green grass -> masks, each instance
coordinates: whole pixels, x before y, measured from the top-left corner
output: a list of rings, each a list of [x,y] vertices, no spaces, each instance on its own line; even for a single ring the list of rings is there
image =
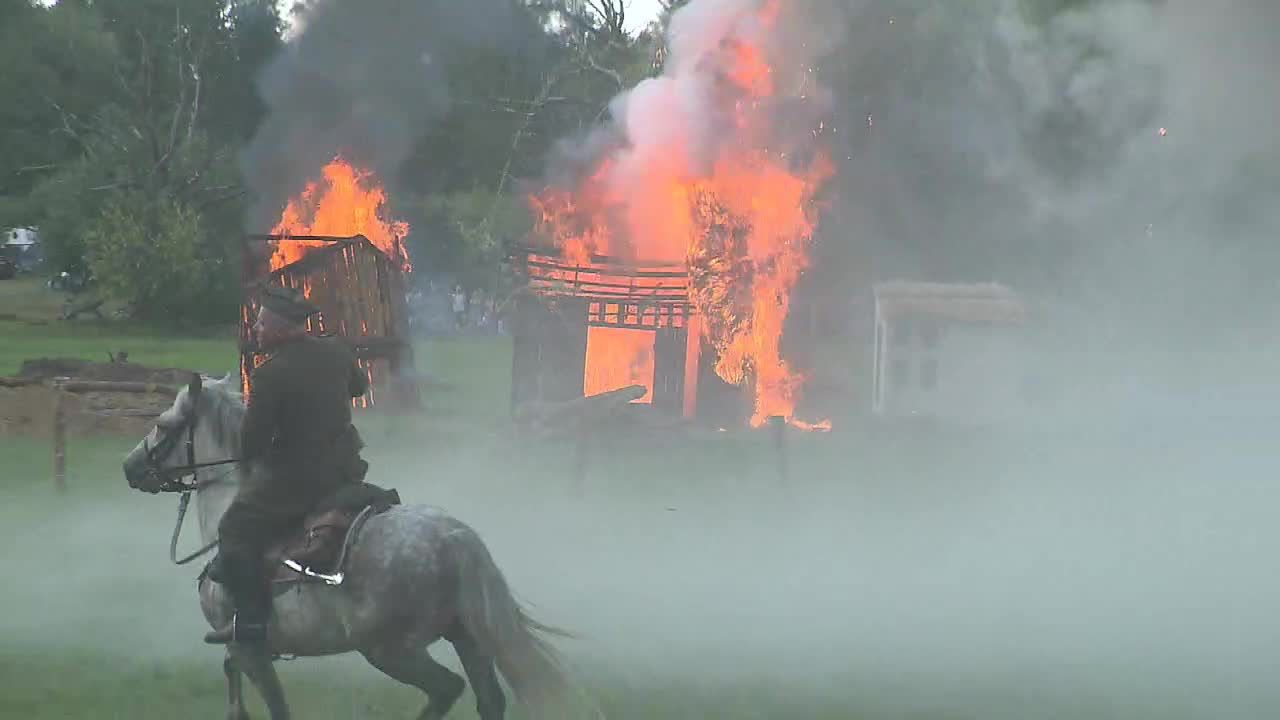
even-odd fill
[[[67,585],[93,593],[82,598],[51,598],[51,605],[35,612],[66,612],[60,623],[72,635],[43,643],[25,632],[10,636],[0,647],[0,719],[127,718],[139,720],[222,716],[225,694],[217,649],[199,646],[200,625],[193,619],[194,595],[182,594],[170,600],[174,578],[192,573],[164,567],[163,546],[172,516],[171,499],[135,495],[125,489],[117,471],[122,454],[138,440],[132,437],[73,437],[68,456],[68,493],[60,496],[51,488],[48,441],[0,437],[0,466],[7,468],[0,486],[0,523],[12,537],[38,538],[69,518],[103,514],[115,518],[107,531],[82,529],[92,547],[61,534],[36,552],[54,553],[44,571],[56,573],[59,566],[99,568],[101,575],[87,586],[69,577]],[[579,668],[579,679],[608,716],[617,720],[657,718],[849,718],[850,697],[838,694],[816,697],[780,692],[761,677],[715,683],[639,680],[614,669]],[[296,717],[376,720],[414,717],[421,707],[421,694],[396,684],[353,656],[282,663],[280,669]],[[525,483],[563,483],[563,460],[553,448],[528,448],[484,463],[505,467]],[[432,471],[454,477],[470,468],[465,442],[491,459],[487,436],[473,436],[440,451]],[[0,596],[0,611],[12,620],[0,623],[0,635],[33,609],[30,590]],[[403,462],[384,434],[375,433],[372,451],[380,469]],[[744,479],[748,462],[731,439],[702,459],[721,464],[736,456]],[[470,720],[476,717],[469,692],[449,717]],[[625,479],[618,481],[643,494],[655,493],[655,486]],[[247,694],[254,717],[266,717],[261,703],[252,691]],[[478,358],[490,355],[491,347],[471,344]],[[636,475],[654,471],[640,463],[629,467]],[[148,638],[164,637],[157,649],[147,651]],[[466,354],[464,347],[450,348],[455,358]],[[9,559],[26,555],[8,547]],[[518,708],[510,716],[516,720],[526,717]],[[37,624],[48,625],[54,620],[46,615]],[[9,568],[21,574],[25,564]],[[692,447],[682,449],[692,459]],[[701,472],[695,463],[688,472]]]
[[[178,718],[219,718],[225,713],[225,693],[218,653],[210,648],[204,660],[121,658],[80,653],[55,657],[18,658],[0,653],[0,717],[30,720],[63,720],[69,718],[163,720]],[[710,687],[688,684],[629,686],[622,678],[612,678],[612,684],[591,692],[597,705],[613,720],[752,719],[801,718],[812,720],[853,720],[864,715],[851,709],[852,698],[795,697],[779,693],[766,682]],[[278,664],[294,717],[307,718],[377,720],[407,720],[417,715],[423,704],[422,695],[383,676],[357,659],[341,658]],[[448,717],[452,720],[472,720],[477,717],[469,690]],[[267,713],[253,690],[246,691],[251,716],[264,719]],[[515,720],[530,716],[515,706],[509,715]]]
[[[1177,509],[1181,467],[1200,460],[1194,447],[1175,453],[1164,445],[1137,457],[1094,443],[1078,469],[1032,442],[1022,447],[939,430],[916,434],[864,426],[831,435],[790,435],[791,481],[779,483],[773,446],[763,434],[736,432],[676,436],[619,434],[596,439],[586,481],[574,480],[566,444],[518,440],[502,430],[509,392],[510,345],[501,339],[475,338],[420,343],[414,348],[427,410],[420,416],[361,415],[374,482],[399,486],[408,502],[437,502],[466,519],[482,515],[495,536],[505,519],[522,531],[561,539],[549,545],[590,563],[594,533],[638,533],[631,557],[607,557],[584,569],[559,556],[525,568],[509,543],[496,557],[512,574],[549,573],[540,584],[599,589],[615,563],[636,568],[622,588],[687,609],[653,609],[664,619],[685,613],[712,621],[706,596],[674,585],[700,578],[668,573],[645,544],[671,545],[663,533],[677,533],[691,557],[715,557],[744,513],[765,547],[765,556],[730,555],[746,575],[768,574],[780,558],[767,549],[814,524],[847,526],[848,547],[822,546],[820,555],[788,554],[783,564],[815,563],[815,574],[846,562],[846,553],[863,558],[903,552],[893,543],[934,549],[914,556],[924,563],[945,562],[951,545],[993,534],[997,487],[1036,481],[1059,493],[1027,501],[1030,516],[1050,516],[1053,503],[1078,502],[1081,516],[1110,513],[1119,525],[1134,522],[1134,513]],[[49,442],[0,436],[0,562],[9,582],[0,596],[0,719],[221,717],[225,706],[219,651],[199,644],[202,627],[190,581],[196,571],[169,567],[164,556],[173,518],[173,497],[147,497],[126,490],[119,462],[138,437],[72,437],[68,457],[68,494],[58,495],[52,487]],[[777,640],[776,672],[759,672],[760,661],[730,641],[706,668],[678,654],[661,673],[629,659],[637,631],[664,640],[691,627],[644,626],[603,631],[610,661],[577,663],[578,677],[613,720],[730,718],[842,720],[1177,720],[1207,717],[1275,717],[1266,691],[1254,689],[1258,713],[1216,715],[1186,702],[1193,692],[1173,686],[1140,687],[1134,663],[1091,670],[1089,683],[1058,677],[1062,664],[969,677],[961,666],[949,677],[904,675],[902,662],[851,642],[846,664],[838,649],[790,644],[789,628],[815,622],[780,611],[757,619],[760,633]],[[38,325],[0,322],[0,373],[13,372],[23,358],[44,356],[105,357],[105,350],[127,349],[139,362],[214,370],[235,367],[233,338],[171,338],[137,327],[86,323]],[[281,673],[296,717],[386,720],[416,716],[422,698],[352,657],[282,663]],[[893,588],[851,587],[845,615],[828,619],[832,624],[869,615],[856,594],[893,592]],[[1156,490],[1137,503],[1124,495],[1145,472]],[[469,694],[449,717],[475,719]],[[921,642],[913,627],[886,632],[895,640]],[[1197,506],[1205,511],[1228,485],[1215,485]],[[266,717],[253,691],[248,692],[252,714]],[[946,608],[949,586],[929,588]],[[1245,451],[1263,457],[1266,438]],[[803,600],[805,587],[787,588]]]
[[[415,361],[419,371],[438,383],[427,381],[423,387],[424,410],[429,413],[440,413],[478,419],[492,420],[508,414],[510,406],[511,344],[508,338],[486,337],[437,340],[414,343]]]
[[[75,718],[149,720],[222,717],[225,707],[219,650],[199,644],[201,628],[189,579],[195,572],[168,567],[163,555],[172,517],[172,498],[143,496],[126,490],[117,470],[120,457],[136,437],[75,438],[69,458],[69,493],[56,495],[48,479],[49,446],[44,442],[0,437],[0,466],[7,468],[0,486],[0,526],[19,544],[0,547],[0,560],[15,583],[0,599],[0,719],[49,720]],[[1014,685],[964,690],[957,706],[914,698],[932,683],[865,666],[797,683],[789,679],[809,671],[779,662],[776,674],[733,670],[740,658],[729,649],[706,677],[681,656],[671,658],[680,672],[656,675],[629,670],[625,662],[574,664],[578,680],[612,720],[670,720],[803,718],[807,720],[1065,720],[1193,718],[1172,703],[1160,713],[1142,705],[1123,712],[1106,700],[1083,696],[1049,703]],[[658,461],[621,444],[605,462],[627,470],[593,477],[588,493],[605,493],[622,504],[682,503],[679,498],[722,497],[771,481],[757,467],[769,456],[733,434],[708,448],[682,444]],[[280,663],[279,668],[295,717],[388,720],[414,718],[422,703],[420,694],[381,675],[355,655]],[[485,494],[505,482],[547,487],[549,497],[564,499],[557,470],[522,453],[487,453],[483,440],[471,439],[477,447],[455,446],[436,455],[431,470],[443,478],[456,477],[473,467],[470,451],[485,452],[484,466],[507,469],[509,476],[477,482],[472,492]],[[378,472],[397,463],[393,449],[373,452]],[[449,718],[475,720],[469,692]],[[802,507],[805,489],[798,486],[777,496]],[[547,569],[573,583],[574,569],[551,561]],[[246,693],[254,718],[267,717],[255,692]],[[814,444],[805,455],[831,453],[830,445]],[[783,645],[776,649],[793,657],[797,649]],[[509,716],[514,720],[529,717],[517,708]],[[47,639],[25,626],[47,628]],[[627,658],[625,645],[614,648],[618,658]],[[705,538],[714,543],[716,529],[710,525]],[[769,525],[787,520],[762,516]],[[781,624],[807,619],[778,617]],[[681,632],[654,626],[653,633]],[[666,476],[651,476],[666,464]],[[97,525],[87,518],[110,518]],[[44,596],[39,587],[58,589]],[[645,572],[635,578],[642,589]],[[449,663],[447,649],[437,655]]]
[[[239,366],[234,329],[226,329],[197,335],[175,336],[172,331],[116,320],[87,319],[70,321],[59,320],[57,316],[66,294],[46,289],[39,278],[24,277],[0,282],[0,375],[9,375],[17,372],[23,360],[56,357],[106,362],[110,353],[127,351],[131,361],[151,366],[186,368],[219,373],[233,371]]]
[[[214,336],[174,336],[164,331],[120,323],[55,323],[40,325],[0,320],[0,375],[16,374],[24,360],[43,358],[67,358],[106,362],[110,352],[127,351],[130,361],[149,366],[197,370],[218,376],[239,371],[238,343],[230,330]],[[420,341],[414,344],[415,363],[420,373],[429,378],[421,384],[425,413],[435,417],[445,416],[468,421],[493,421],[509,413],[510,341],[504,338],[469,338]]]
[[[72,718],[148,720],[221,717],[225,707],[219,650],[200,645],[201,627],[189,579],[195,572],[167,567],[163,551],[172,519],[172,498],[142,496],[126,490],[117,470],[119,458],[136,438],[75,438],[69,458],[69,494],[57,496],[48,480],[48,443],[0,437],[0,525],[16,543],[0,547],[0,561],[14,583],[0,598],[0,719],[49,720]],[[1014,678],[968,688],[966,677],[946,679],[961,688],[952,701],[938,701],[937,678],[914,678],[867,664],[797,683],[809,670],[779,661],[776,674],[734,670],[740,652],[729,647],[704,679],[687,658],[671,657],[678,673],[654,675],[627,668],[627,633],[620,634],[612,663],[576,663],[577,678],[612,720],[790,719],[823,720],[1179,720],[1206,717],[1180,707],[1176,698],[1144,697],[1127,708],[1104,696],[1041,697]],[[688,513],[682,499],[729,498],[746,488],[758,494],[769,458],[736,435],[710,447],[678,446],[659,461],[620,444],[603,463],[619,471],[593,476],[586,492],[607,496],[620,507],[671,503]],[[402,720],[417,715],[422,696],[386,678],[354,655],[281,663],[279,669],[296,718]],[[491,497],[503,483],[547,487],[548,502],[566,502],[553,455],[490,452],[482,439],[429,451],[432,495],[474,466],[468,453],[483,452],[483,466],[507,470],[506,476],[475,481],[473,492]],[[804,495],[814,491],[807,483],[776,494],[780,502],[802,509]],[[393,448],[374,449],[375,473],[397,463]],[[550,559],[546,570],[570,583],[578,581],[575,569]],[[475,720],[469,692],[449,718]],[[769,631],[786,638],[785,624],[811,620],[778,616]],[[255,693],[246,693],[253,718],[267,717]],[[796,522],[784,516],[761,516],[764,526]],[[645,589],[649,572],[663,573],[656,568],[636,573],[637,589]],[[805,455],[826,454],[830,463],[831,446],[816,444]],[[906,483],[914,470],[908,469],[885,485]],[[706,527],[705,542],[717,542],[714,522]],[[801,650],[784,644],[776,649],[791,658]],[[511,493],[512,501],[532,496],[526,489]],[[659,635],[682,630],[656,626],[651,631]],[[92,517],[110,517],[103,525],[85,524]],[[47,628],[45,639],[25,626]],[[31,585],[57,589],[45,596]],[[516,707],[512,720],[528,717]],[[868,653],[851,646],[851,657]],[[919,483],[902,495],[921,492]],[[447,649],[437,655],[449,662]],[[665,475],[653,476],[665,464]]]
[[[198,645],[199,622],[192,619],[194,596],[159,602],[179,571],[165,568],[161,559],[172,516],[171,499],[133,495],[124,488],[117,469],[122,455],[138,441],[133,437],[72,437],[68,454],[68,495],[53,491],[48,441],[0,437],[0,523],[13,537],[38,538],[68,517],[107,512],[120,523],[118,530],[92,533],[89,547],[60,535],[50,552],[83,554],[70,562],[118,568],[87,587],[93,596],[57,602],[75,639],[41,643],[28,636],[13,637],[0,647],[0,718],[132,718],[219,717],[225,706],[218,651]],[[475,463],[495,468],[476,489],[484,492],[518,477],[520,483],[567,487],[571,462],[564,444],[516,442],[499,430],[509,402],[510,344],[500,339],[474,338],[419,343],[415,348],[417,366],[433,380],[424,384],[425,414],[411,417],[361,416],[376,474],[427,455],[435,459],[427,473],[452,478],[475,472]],[[611,718],[849,718],[849,696],[808,697],[777,692],[765,679],[752,678],[709,684],[634,679],[616,669],[586,668],[580,678]],[[712,492],[773,472],[769,453],[742,435],[728,433],[689,443],[668,443],[661,453],[619,439],[604,439],[592,459],[596,468],[609,468],[611,488],[618,498],[659,498],[681,484]],[[141,362],[213,369],[234,359],[234,343],[226,339],[153,337],[143,330],[114,327],[10,324],[0,328],[15,331],[0,360],[10,372],[26,357],[51,356],[93,357],[106,349],[126,349]],[[414,717],[422,696],[387,679],[355,657],[282,664],[281,671],[297,717],[382,719]],[[8,603],[0,596],[0,611],[18,617],[32,607],[10,594]],[[468,694],[450,717],[466,720],[476,717]],[[164,650],[146,651],[145,638],[164,633]],[[147,558],[143,581],[131,567],[136,556]],[[248,694],[255,717],[266,717],[255,693]],[[667,472],[673,462],[685,469],[678,478]],[[713,469],[737,467],[728,477]]]
[[[43,278],[26,276],[21,276],[8,280],[0,280],[0,317],[12,320],[19,320],[29,322],[47,322],[57,319],[67,294],[50,290],[45,287]]]
[[[15,374],[23,360],[41,358],[68,358],[107,362],[109,353],[127,351],[130,361],[150,366],[192,369],[218,374],[234,371],[238,368],[238,354],[235,339],[230,337],[174,337],[158,331],[126,326],[94,325],[83,323],[55,324],[44,326],[27,326],[20,323],[0,321],[0,374]]]
[[[89,655],[28,659],[0,656],[0,717],[30,720],[63,720],[69,718],[148,720],[222,717],[225,712],[225,691],[217,655],[211,650],[205,661],[120,659]],[[765,684],[721,687],[676,686],[630,687],[622,682],[594,694],[598,706],[613,720],[751,719],[804,718],[811,720],[854,720],[863,714],[851,714],[850,697],[841,702],[825,698],[801,698],[777,694]],[[420,694],[376,673],[371,667],[326,659],[282,664],[279,668],[295,718],[406,720],[416,716],[424,703]],[[451,720],[472,720],[477,717],[469,691],[450,714]],[[267,713],[251,689],[246,695],[252,717],[265,718]],[[530,717],[516,706],[509,715],[515,720]],[[931,715],[939,720],[948,716]]]

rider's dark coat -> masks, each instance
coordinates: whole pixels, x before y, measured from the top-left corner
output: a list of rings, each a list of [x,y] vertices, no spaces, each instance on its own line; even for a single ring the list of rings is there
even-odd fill
[[[367,392],[367,376],[358,366],[353,352],[341,340],[303,335],[275,347],[269,359],[252,372],[247,412],[242,425],[242,457],[264,460],[270,472],[256,473],[241,486],[236,501],[284,515],[304,513],[347,481],[362,481],[368,465],[358,456],[363,444],[352,423],[351,400]]]

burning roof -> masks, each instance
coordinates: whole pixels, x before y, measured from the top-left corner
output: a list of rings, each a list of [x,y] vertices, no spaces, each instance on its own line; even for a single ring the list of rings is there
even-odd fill
[[[405,272],[410,272],[412,267],[403,241],[409,231],[408,223],[386,217],[386,192],[370,172],[358,169],[337,156],[323,168],[321,179],[308,183],[302,193],[289,201],[272,233],[286,238],[310,235],[342,237],[363,236],[389,257],[399,263]],[[300,260],[308,251],[327,246],[323,241],[309,242],[299,241],[278,244],[271,261],[272,270]]]
[[[822,104],[807,67],[786,62],[781,32],[783,1],[714,3],[694,3],[676,14],[672,22],[670,52],[662,76],[645,81],[613,102],[613,126],[602,133],[622,140],[605,144],[586,171],[549,185],[530,199],[540,234],[554,243],[568,262],[587,264],[593,255],[643,258],[683,265],[689,277],[690,302],[703,319],[702,332],[717,351],[716,374],[733,385],[754,385],[753,426],[774,415],[793,419],[803,377],[784,359],[781,344],[792,291],[809,263],[808,249],[816,224],[816,196],[834,170],[822,145]]]

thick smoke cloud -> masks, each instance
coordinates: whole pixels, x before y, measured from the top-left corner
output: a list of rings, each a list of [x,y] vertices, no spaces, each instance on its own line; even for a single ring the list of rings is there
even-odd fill
[[[808,70],[822,47],[808,42],[810,17],[786,11],[784,4],[745,0],[705,0],[688,4],[673,14],[669,24],[663,70],[612,99],[606,122],[586,133],[564,137],[552,154],[548,176],[553,186],[576,189],[589,198],[583,203],[607,211],[607,254],[684,262],[690,248],[691,227],[682,190],[696,180],[713,182],[724,196],[726,167],[760,152],[792,160],[775,162],[776,170],[802,177],[816,176],[813,154],[815,130],[831,109],[829,96]]]
[[[273,225],[287,198],[301,190],[337,152],[390,183],[424,131],[448,111],[451,101],[445,64],[465,50],[521,41],[516,35],[515,6],[502,0],[431,1],[393,0],[313,0],[300,11],[301,30],[259,79],[259,92],[269,108],[267,118],[241,159],[256,203],[248,219],[249,229],[261,232]]]
[[[1274,265],[1280,215],[1271,201],[1279,189],[1280,132],[1272,121],[1280,107],[1280,87],[1272,76],[1279,51],[1269,30],[1280,24],[1280,5],[1259,0],[1212,4],[1184,0],[1091,3],[1051,15],[1040,9],[1053,4],[1012,1],[973,4],[904,1],[841,3],[843,39],[822,70],[843,97],[840,191],[825,224],[825,240],[876,266],[869,275],[1008,282],[1032,293],[1059,294],[1093,313],[1105,307],[1110,320],[1164,338],[1225,325],[1246,326],[1264,314],[1249,311],[1275,299],[1275,284],[1258,268]]]

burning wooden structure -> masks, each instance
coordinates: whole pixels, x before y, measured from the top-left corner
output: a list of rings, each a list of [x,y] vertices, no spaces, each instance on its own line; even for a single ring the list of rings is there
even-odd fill
[[[568,260],[553,250],[525,248],[518,250],[514,263],[524,271],[528,289],[513,301],[512,322],[513,347],[512,406],[514,412],[526,406],[569,401],[639,385],[647,391],[631,402],[674,417],[705,418],[719,410],[738,417],[750,412],[749,398],[740,388],[731,388],[714,374],[714,359],[705,363],[701,357],[712,350],[703,342],[700,319],[690,305],[690,276],[684,264],[630,264],[609,256],[592,255],[585,262]]]
[[[259,305],[255,288],[263,281],[298,289],[321,310],[308,321],[308,331],[316,335],[341,337],[350,343],[370,380],[370,392],[354,401],[355,407],[391,406],[402,410],[419,406],[416,384],[406,379],[413,371],[413,356],[408,331],[408,313],[401,259],[391,258],[362,235],[349,237],[256,235],[245,237],[242,272],[243,293],[240,314],[240,366],[243,388],[248,392],[250,371],[266,358],[257,346],[252,329]],[[287,253],[301,258],[275,268],[271,258],[286,255],[277,252],[284,243],[306,244],[306,253]]]

